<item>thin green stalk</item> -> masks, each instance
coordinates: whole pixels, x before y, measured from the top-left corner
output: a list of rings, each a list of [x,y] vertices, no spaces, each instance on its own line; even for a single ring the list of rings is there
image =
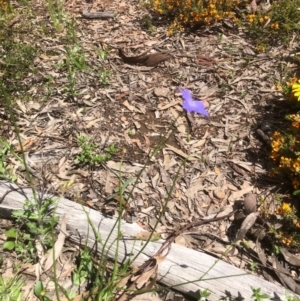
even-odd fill
[[[35,202],[38,204],[38,200],[36,192],[34,186],[33,180],[27,165],[26,159],[22,143],[18,126],[16,122],[15,116],[12,109],[12,105],[9,99],[4,85],[1,79],[0,80],[0,89],[3,96],[6,107],[9,112],[10,116],[10,119],[14,127],[15,132],[18,139],[19,144],[21,151],[21,155],[25,169],[27,177],[28,182],[29,181],[32,191]]]

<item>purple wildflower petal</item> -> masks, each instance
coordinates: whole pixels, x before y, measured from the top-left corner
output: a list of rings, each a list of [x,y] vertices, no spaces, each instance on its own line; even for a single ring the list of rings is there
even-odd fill
[[[192,94],[191,96],[191,91],[187,89],[180,89],[179,87],[179,92],[181,93],[184,100],[185,101],[189,102],[193,101]]]
[[[202,101],[197,101],[193,100],[190,90],[187,89],[183,90],[184,89],[179,89],[180,94],[181,93],[184,100],[183,104],[183,108],[188,112],[195,112],[205,116],[209,116],[209,115]]]

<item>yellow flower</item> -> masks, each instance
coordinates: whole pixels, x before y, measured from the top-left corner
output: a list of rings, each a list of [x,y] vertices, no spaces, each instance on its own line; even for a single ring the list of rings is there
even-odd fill
[[[294,93],[294,97],[295,95],[298,99],[299,102],[300,98],[300,80],[298,80],[298,83],[294,83],[292,86],[292,92]]]
[[[291,208],[289,204],[287,203],[283,203],[282,208],[283,211],[287,213],[287,212],[291,212]]]

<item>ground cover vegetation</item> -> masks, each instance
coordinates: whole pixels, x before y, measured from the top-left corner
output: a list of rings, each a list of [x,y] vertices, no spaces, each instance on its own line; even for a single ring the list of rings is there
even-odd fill
[[[99,88],[108,85],[112,71],[105,62],[110,48],[92,49],[93,56],[98,59],[100,66],[93,65],[88,62],[85,48],[77,37],[76,22],[65,9],[63,2],[48,0],[38,7],[49,14],[49,25],[32,22],[38,15],[36,11],[32,10],[30,1],[22,1],[18,4],[7,0],[0,0],[0,86],[1,108],[6,112],[2,115],[9,119],[20,142],[19,149],[13,147],[7,142],[10,131],[4,119],[0,150],[0,178],[17,182],[18,175],[15,171],[16,162],[24,165],[29,183],[34,187],[32,174],[26,165],[24,150],[27,146],[21,140],[14,111],[20,100],[29,102],[31,80],[38,80],[44,96],[41,102],[50,98],[58,88],[54,82],[55,72],[64,74],[63,85],[65,96],[72,101],[81,96],[80,78],[93,71],[97,76]],[[1,250],[11,251],[15,259],[11,276],[0,276],[0,300],[31,300],[29,290],[25,296],[22,290],[23,280],[21,275],[23,263],[35,264],[48,253],[53,257],[54,274],[50,278],[55,288],[55,294],[47,296],[47,288],[41,280],[34,281],[33,289],[35,297],[39,300],[75,300],[93,298],[93,300],[114,300],[118,297],[129,298],[130,293],[124,293],[124,280],[133,273],[130,266],[131,262],[120,264],[105,257],[95,259],[87,248],[80,250],[76,260],[76,267],[72,272],[72,287],[67,289],[63,288],[57,280],[55,259],[57,236],[56,227],[59,219],[55,216],[55,199],[47,199],[42,203],[36,194],[35,204],[28,202],[23,209],[14,213],[15,225],[5,232],[7,239]],[[232,30],[243,29],[254,44],[258,53],[266,51],[277,44],[287,45],[293,39],[297,39],[300,28],[300,1],[287,0],[283,1],[263,2],[235,0],[208,0],[151,0],[140,3],[155,14],[166,16],[169,35],[199,27],[227,26]],[[285,98],[284,106],[287,110],[281,123],[288,126],[273,132],[270,143],[269,158],[273,165],[269,172],[272,177],[283,179],[292,194],[285,198],[274,194],[277,204],[276,212],[272,212],[266,207],[264,198],[260,199],[261,213],[265,218],[274,219],[284,225],[279,229],[270,226],[276,247],[285,246],[298,251],[300,244],[300,220],[296,209],[290,202],[292,195],[298,197],[300,189],[300,124],[299,101],[300,81],[296,74],[289,73],[285,82],[275,83]],[[120,149],[113,143],[102,148],[86,134],[76,135],[76,143],[79,149],[72,159],[77,165],[88,165],[92,169],[104,163],[120,153]],[[41,48],[34,41],[37,36],[54,38],[57,34],[62,39],[64,56],[58,63],[53,66],[55,71],[39,80],[35,61],[40,54]],[[118,190],[107,198],[118,200],[118,217],[116,228],[120,227],[120,220],[126,210],[131,195],[125,193],[126,188],[132,183],[134,179],[124,180],[120,177]],[[252,300],[264,300],[270,297],[259,288],[252,288]],[[155,17],[147,19],[146,25],[150,31],[155,31]],[[198,300],[209,300],[210,291],[201,291]],[[67,191],[73,184],[71,179],[61,188],[61,192]],[[103,242],[97,230],[93,229],[100,244],[105,248],[107,242]],[[298,300],[300,298],[286,294],[286,300]],[[14,30],[14,24],[20,21],[21,17],[22,26]],[[78,293],[83,286],[88,288],[86,294]],[[52,52],[46,53],[49,57],[58,55],[53,48]],[[190,102],[184,106],[185,111],[193,107]],[[18,5],[25,10],[20,18]],[[207,113],[202,103],[199,113]],[[171,188],[168,192],[167,204],[172,193]],[[34,32],[24,38],[24,32]],[[251,263],[252,269],[257,269],[256,263]],[[129,292],[137,287],[127,287]],[[153,153],[160,151],[161,145]],[[5,274],[3,266],[1,273]]]

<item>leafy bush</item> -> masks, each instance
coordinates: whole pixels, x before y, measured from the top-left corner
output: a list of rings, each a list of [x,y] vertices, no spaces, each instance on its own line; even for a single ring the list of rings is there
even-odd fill
[[[250,0],[150,0],[149,6],[156,14],[171,16],[172,22],[168,31],[171,34],[184,28],[195,25],[202,25],[207,26],[223,20],[230,20],[236,25],[243,26],[248,33],[255,41],[259,51],[265,51],[268,46],[280,43],[288,43],[294,34],[299,34],[300,30],[300,12],[298,8],[300,5],[300,0],[273,1],[269,6],[263,6],[264,1],[259,5],[252,5]]]
[[[182,29],[185,26],[191,26],[197,24],[209,25],[216,21],[220,21],[224,18],[230,18],[235,21],[238,21],[233,11],[235,7],[246,1],[236,0],[211,0],[207,1],[199,0],[150,0],[150,6],[156,13],[161,14],[167,14],[173,17],[173,22],[169,29],[169,34],[172,34],[174,31]]]
[[[298,91],[300,87],[300,84],[295,83],[296,79],[293,79],[291,83],[289,83],[290,89],[288,95],[291,102],[290,104],[291,110],[295,110],[295,113],[290,114],[286,115],[286,120],[290,123],[286,130],[283,132],[276,131],[273,135],[271,139],[271,145],[272,149],[270,157],[277,166],[272,171],[273,175],[279,174],[290,180],[294,189],[296,195],[299,191],[300,187],[300,130],[299,132],[300,124],[300,114],[297,112],[299,108],[299,104],[297,96]]]

